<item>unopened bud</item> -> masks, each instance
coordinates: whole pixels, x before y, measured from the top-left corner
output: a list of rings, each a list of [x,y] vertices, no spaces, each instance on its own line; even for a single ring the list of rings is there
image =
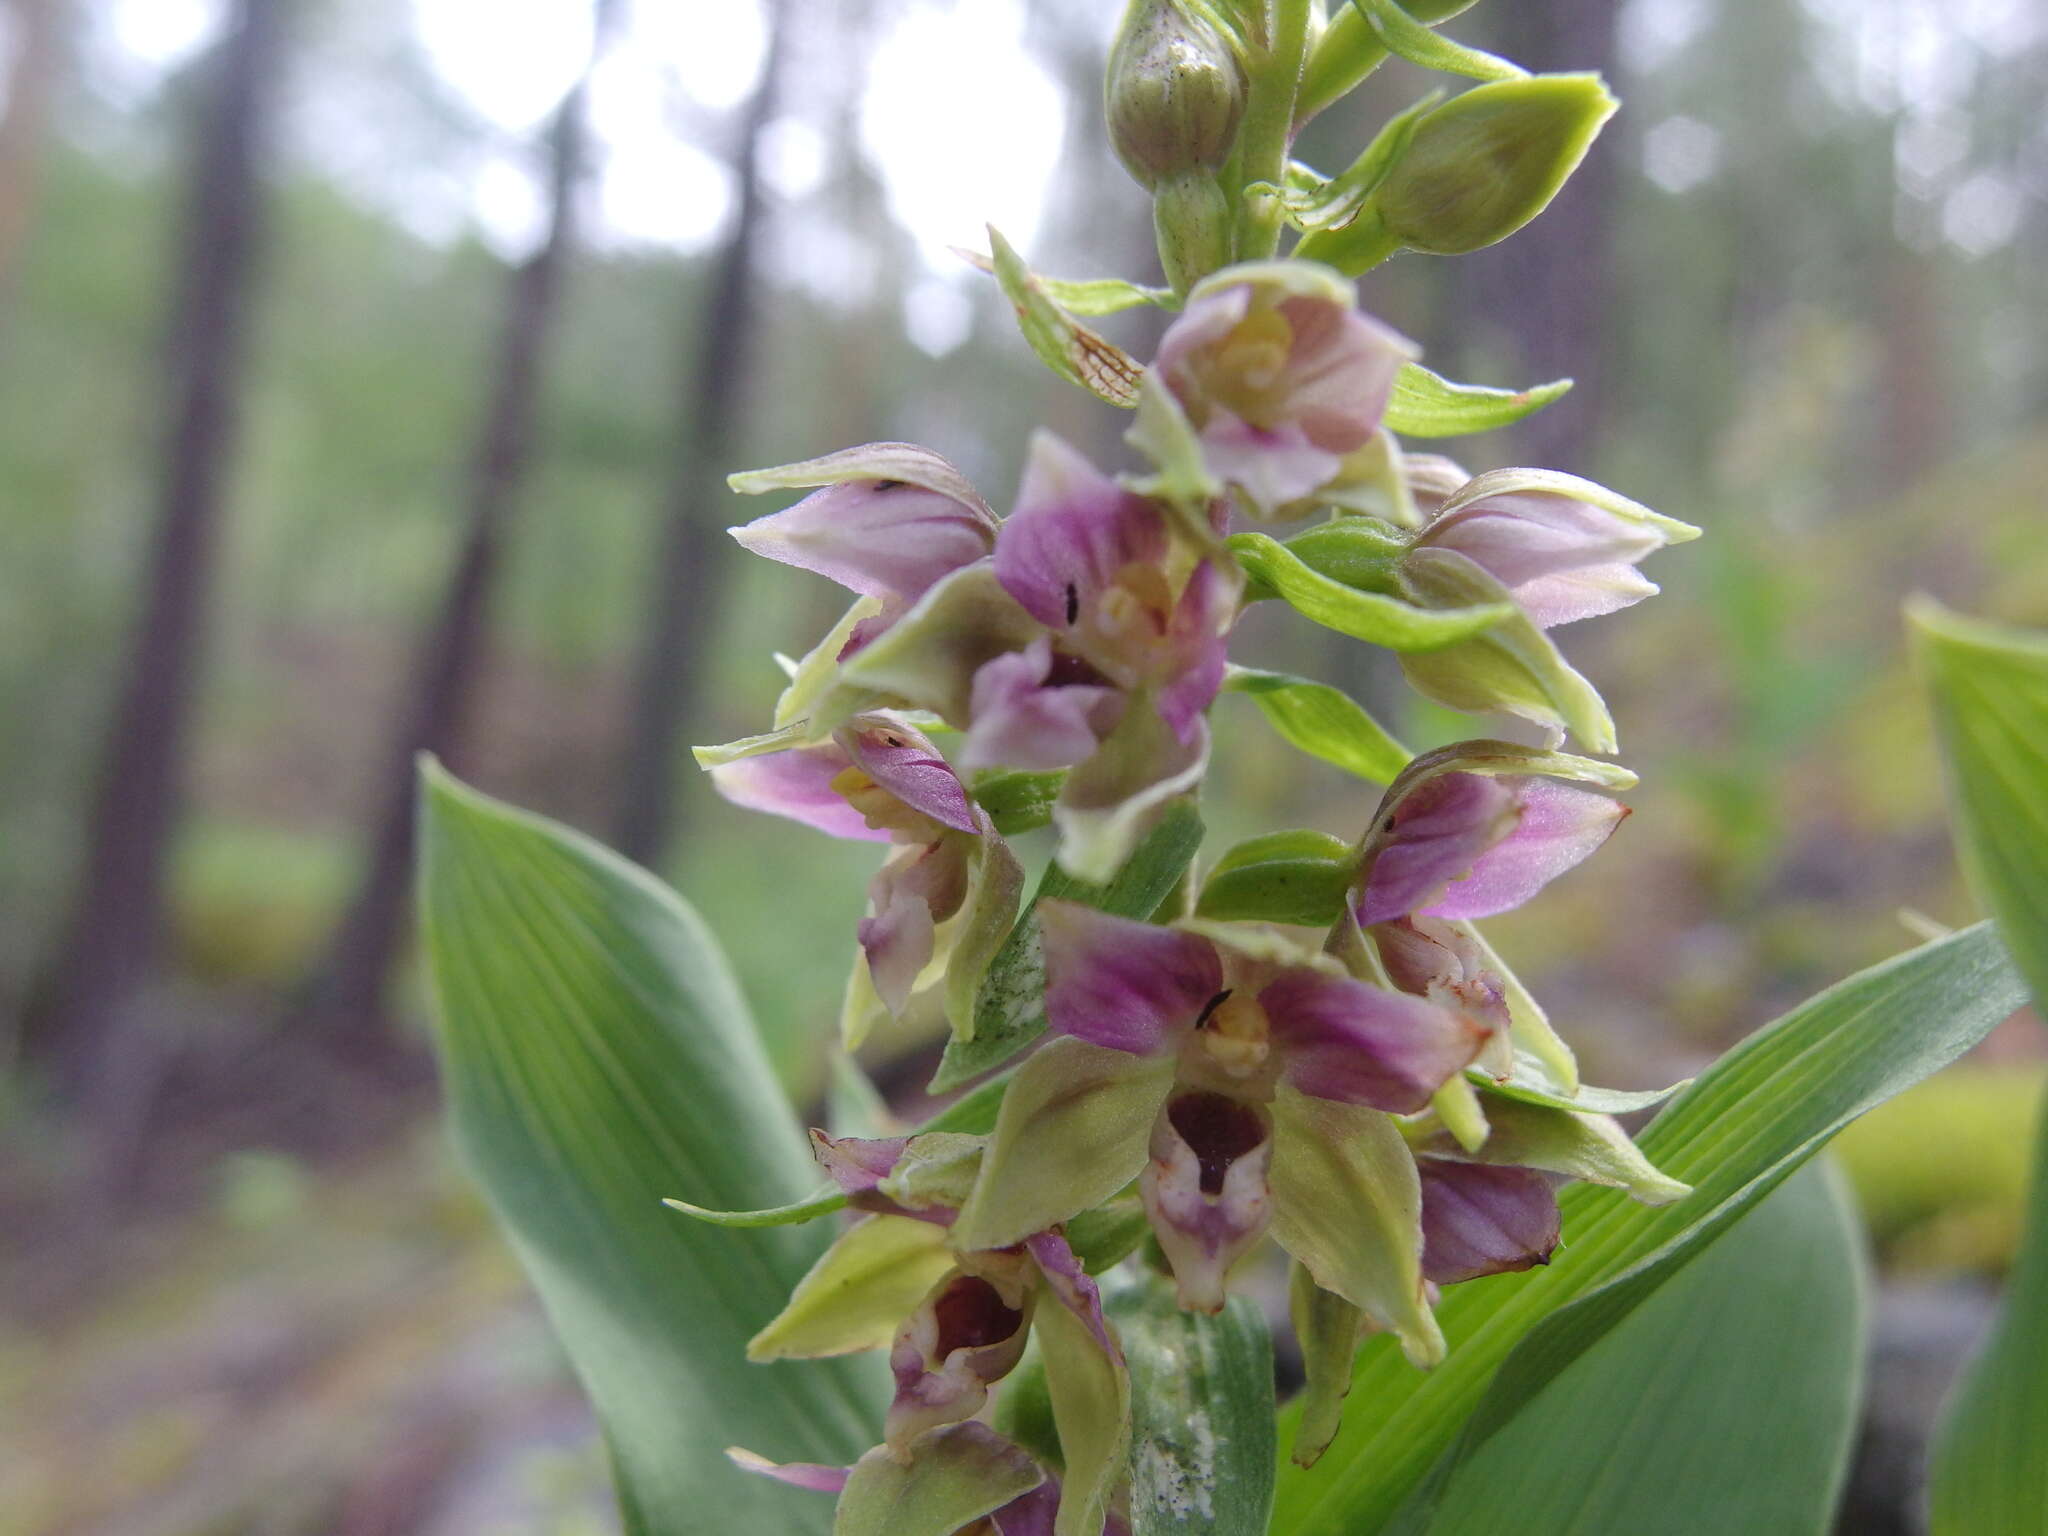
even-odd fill
[[[1410,143],[1357,222],[1381,228],[1394,244],[1434,254],[1461,254],[1496,243],[1522,227],[1544,209],[1578,165],[1600,129],[1618,105],[1597,74],[1546,75],[1486,83],[1465,92],[1422,118]]]
[[[1181,0],[1131,0],[1112,50],[1106,75],[1105,107],[1111,143],[1130,174],[1149,191],[1194,172],[1213,172],[1222,166],[1232,148],[1246,93],[1242,70],[1229,41],[1215,25]]]

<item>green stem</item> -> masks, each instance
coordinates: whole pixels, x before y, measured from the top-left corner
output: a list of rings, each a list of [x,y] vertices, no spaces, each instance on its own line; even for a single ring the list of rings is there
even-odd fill
[[[1305,61],[1310,11],[1310,0],[1272,0],[1268,11],[1267,48],[1251,69],[1245,113],[1240,130],[1236,256],[1240,260],[1266,260],[1276,254],[1282,225],[1282,206],[1276,194],[1248,190],[1255,182],[1283,186],[1292,134],[1295,101]]]

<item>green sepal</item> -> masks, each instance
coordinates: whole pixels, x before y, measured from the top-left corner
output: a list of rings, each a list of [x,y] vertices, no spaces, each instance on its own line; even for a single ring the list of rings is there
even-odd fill
[[[1175,1069],[1172,1058],[1139,1056],[1064,1036],[1041,1047],[1021,1065],[1009,1083],[977,1183],[953,1228],[954,1243],[963,1250],[1003,1248],[1109,1200],[1144,1168],[1152,1124],[1171,1087]]]
[[[808,744],[813,740],[807,721],[799,720],[793,724],[782,725],[771,731],[718,744],[695,746],[690,750],[699,768],[709,769],[745,759],[791,749]]]
[[[1391,55],[1363,10],[1340,2],[1312,46],[1296,98],[1295,121],[1298,126],[1350,92]],[[1467,9],[1476,0],[1406,0],[1402,8],[1412,21],[1432,26]]]
[[[1510,1077],[1498,1078],[1479,1067],[1469,1068],[1466,1075],[1472,1082],[1496,1095],[1535,1105],[1594,1114],[1628,1114],[1660,1104],[1682,1090],[1692,1080],[1686,1079],[1663,1088],[1648,1090],[1619,1090],[1578,1083],[1569,1092],[1545,1063],[1516,1042]]]
[[[1312,570],[1350,588],[1397,597],[1401,595],[1396,566],[1408,548],[1408,536],[1375,516],[1338,516],[1310,528],[1286,541],[1286,551]]]
[[[664,1198],[663,1204],[695,1219],[709,1224],[734,1228],[754,1228],[801,1224],[844,1208],[848,1201],[845,1193],[832,1185],[801,1201],[778,1207],[741,1211],[723,1211],[706,1208],[675,1198]]]
[[[1298,1262],[1290,1265],[1289,1313],[1302,1361],[1305,1382],[1297,1401],[1299,1414],[1291,1455],[1295,1465],[1311,1467],[1325,1451],[1341,1425],[1342,1407],[1351,1387],[1354,1357],[1366,1322],[1362,1310],[1344,1298],[1317,1285],[1307,1269]]]
[[[1626,522],[1653,529],[1667,544],[1681,544],[1701,537],[1702,529],[1658,512],[1595,481],[1557,471],[1518,467],[1490,471],[1474,477],[1444,501],[1437,514],[1441,517],[1494,497],[1534,493],[1587,503]]]
[[[908,1217],[880,1214],[864,1217],[835,1240],[797,1285],[784,1309],[747,1344],[747,1358],[758,1363],[786,1358],[816,1358],[887,1346],[908,1315],[955,1264],[942,1226]]]
[[[1384,421],[1386,427],[1413,437],[1442,438],[1494,430],[1522,420],[1565,395],[1575,382],[1568,377],[1516,391],[1450,382],[1418,364],[1405,363],[1397,375]]]
[[[1149,1218],[1135,1190],[1127,1190],[1106,1203],[1077,1214],[1065,1223],[1065,1237],[1088,1275],[1105,1273],[1138,1248],[1150,1230]]]
[[[1503,58],[1454,42],[1433,31],[1392,0],[1351,0],[1388,51],[1424,68],[1483,81],[1503,82],[1529,78],[1527,71]]]
[[[1292,550],[1262,533],[1239,533],[1227,541],[1245,571],[1309,620],[1355,638],[1405,653],[1439,651],[1468,642],[1490,628],[1520,616],[1504,588],[1464,603],[1445,602],[1426,607],[1396,596],[1359,590],[1314,570]]]
[[[1218,542],[1208,520],[1210,505],[1225,494],[1225,486],[1210,471],[1199,439],[1178,400],[1154,373],[1148,373],[1140,385],[1133,422],[1123,440],[1155,466],[1152,475],[1127,477],[1126,483],[1133,492],[1161,502],[1174,511],[1177,528],[1189,536],[1194,547],[1206,549]]]
[[[1291,165],[1283,203],[1289,221],[1304,232],[1344,226],[1356,217],[1363,204],[1400,157],[1421,118],[1441,102],[1442,92],[1433,91],[1388,121],[1351,166],[1337,175],[1323,180],[1305,167]]]
[[[1170,310],[1179,309],[1180,301],[1170,288],[1147,287],[1121,279],[1066,280],[1034,273],[1036,282],[1049,299],[1068,314],[1091,317],[1114,313],[1147,304]],[[953,252],[978,270],[993,276],[997,271],[995,262],[989,255],[954,246]]]
[[[1514,605],[1506,588],[1476,563],[1452,551],[1420,547],[1410,552],[1402,566],[1402,583],[1418,603],[1439,606],[1449,614],[1494,613],[1505,603],[1508,611],[1491,622],[1485,633],[1420,654],[1403,654],[1400,663],[1411,684],[1435,702],[1469,713],[1506,712],[1571,734],[1591,752],[1613,753],[1618,747],[1612,716],[1593,685],[1568,665],[1548,636]]]
[[[1035,1310],[1033,1326],[1062,1455],[1063,1476],[1054,1536],[1100,1536],[1110,1499],[1123,1473],[1131,1408],[1131,1383],[1121,1361],[1105,1353],[1090,1328],[1063,1304],[1047,1300]]]
[[[876,1185],[880,1194],[910,1209],[956,1208],[969,1196],[978,1173],[984,1149],[984,1137],[975,1134],[941,1131],[920,1133],[909,1138],[890,1173]]]
[[[932,1429],[911,1442],[908,1463],[897,1461],[884,1446],[867,1452],[855,1465],[837,1504],[832,1536],[951,1536],[1040,1485],[1045,1473],[1024,1451],[991,1435],[984,1426],[971,1422]]]
[[[1369,782],[1389,784],[1412,755],[1349,696],[1334,687],[1291,675],[1230,665],[1222,688],[1250,697],[1270,726],[1295,748]]]
[[[1327,927],[1344,913],[1346,893],[1357,872],[1357,848],[1341,839],[1307,828],[1266,834],[1238,844],[1228,850],[1204,882],[1195,912],[1207,919],[1261,921]]]
[[[879,598],[864,596],[857,599],[830,631],[790,670],[789,681],[777,699],[771,722],[779,730],[795,727],[808,733],[807,721],[817,711],[819,703],[839,681],[839,659],[855,628],[863,621],[879,614],[884,606]],[[845,700],[837,719],[843,719],[865,707],[864,701],[853,698]],[[700,766],[713,766],[699,754]],[[809,733],[807,739],[816,739],[817,733]]]
[[[1571,1111],[1481,1090],[1491,1131],[1483,1146],[1476,1148],[1436,1135],[1426,1119],[1414,1131],[1430,1155],[1458,1161],[1524,1166],[1625,1190],[1646,1205],[1665,1205],[1684,1197],[1692,1188],[1657,1171],[1612,1116]]]
[[[994,1395],[990,1421],[996,1431],[1021,1446],[1057,1472],[1063,1469],[1063,1460],[1042,1359],[1034,1337],[1016,1368],[1003,1379],[1000,1390]]]
[[[1212,1316],[1180,1309],[1172,1286],[1163,1277],[1151,1276],[1110,1296],[1107,1304],[1128,1361],[1132,1393],[1130,1525],[1133,1536],[1182,1536],[1199,1531],[1214,1536],[1264,1536],[1268,1526],[1276,1468],[1277,1442],[1271,1338],[1261,1309],[1249,1297],[1231,1297],[1223,1311]]]
[[[1026,910],[983,975],[976,999],[973,1037],[950,1039],[930,1087],[940,1092],[1000,1066],[1040,1036],[1047,1026],[1043,1006],[1044,968],[1034,910],[1039,900],[1071,900],[1121,917],[1148,919],[1182,878],[1200,844],[1204,829],[1193,803],[1183,801],[1171,807],[1112,881],[1100,886],[1077,881],[1054,865],[1047,868]]]
[[[987,812],[999,834],[1011,837],[1050,824],[1053,806],[1065,781],[1066,771],[997,770],[982,771],[974,776],[968,790],[975,802]]]
[[[1078,881],[1107,884],[1126,863],[1149,832],[1180,802],[1199,788],[1207,768],[1210,741],[1205,724],[1193,750],[1184,746],[1149,697],[1141,694],[1129,699],[1121,720],[1086,761],[1071,771],[1052,815],[1060,837],[1055,856],[1058,866]]]
[[[1094,331],[1080,324],[1052,297],[1044,281],[1036,276],[998,231],[989,226],[994,275],[1016,314],[1020,331],[1035,354],[1058,376],[1087,390],[1110,404],[1130,409],[1138,403],[1138,383],[1144,372],[1142,365]]]
[[[1477,950],[1485,967],[1501,980],[1511,1023],[1510,1034],[1518,1058],[1528,1057],[1526,1072],[1519,1063],[1514,1074],[1517,1081],[1571,1100],[1583,1090],[1575,1053],[1550,1023],[1546,1012],[1476,926],[1468,920],[1452,924]],[[1619,1112],[1606,1105],[1589,1104],[1583,1107],[1612,1113]]]
[[[1492,1123],[1472,1081],[1463,1074],[1446,1080],[1432,1095],[1430,1109],[1433,1120],[1462,1152],[1476,1155],[1490,1143]]]
[[[928,590],[910,610],[840,667],[839,684],[830,691],[899,698],[957,725],[969,719],[973,675],[984,662],[1028,646],[1043,630],[1002,587],[989,561],[979,561],[950,574]]]
[[[944,1010],[955,1036],[971,1036],[975,1025],[975,1006],[980,983],[1013,927],[1023,895],[1025,871],[1005,841],[1000,836],[978,838],[968,892],[961,911],[947,922],[945,937]]]
[[[1413,1157],[1393,1117],[1372,1108],[1305,1095],[1283,1082],[1273,1102],[1274,1152],[1270,1173],[1274,1236],[1320,1285],[1358,1306],[1375,1322],[1395,1334],[1411,1362],[1424,1368],[1442,1361],[1446,1345],[1424,1296],[1421,1266],[1421,1189]]]

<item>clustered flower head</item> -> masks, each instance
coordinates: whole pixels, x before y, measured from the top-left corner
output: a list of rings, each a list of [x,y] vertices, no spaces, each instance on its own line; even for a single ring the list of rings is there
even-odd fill
[[[1640,562],[1695,531],[1586,480],[1529,468],[1469,475],[1445,458],[1402,452],[1387,415],[1416,346],[1360,309],[1351,280],[1315,261],[1262,259],[1189,276],[1151,366],[1126,361],[1137,465],[1117,473],[1038,431],[1005,515],[931,449],[882,442],[732,479],[740,491],[808,490],[794,505],[732,530],[747,549],[833,580],[854,596],[844,618],[797,663],[765,732],[698,753],[723,796],[837,836],[887,845],[853,941],[843,1037],[940,1029],[1004,1078],[1000,1107],[984,1130],[813,1140],[840,1199],[857,1214],[749,1350],[759,1361],[884,1350],[895,1386],[880,1445],[849,1467],[734,1460],[907,1529],[1088,1536],[1125,1529],[1131,1378],[1103,1294],[1127,1259],[1166,1271],[1183,1308],[1213,1314],[1271,1240],[1286,1256],[1309,1385],[1295,1459],[1311,1463],[1331,1438],[1358,1340],[1385,1331],[1424,1370],[1447,1349],[1432,1310],[1442,1287],[1545,1263],[1561,1239],[1556,1184],[1586,1178],[1662,1203],[1687,1192],[1646,1163],[1616,1121],[1584,1109],[1574,1056],[1477,928],[1594,855],[1626,817],[1611,718],[1550,633],[1654,594]],[[1316,857],[1262,883],[1233,860],[1168,873],[1165,901],[1119,909],[1118,881],[1204,785],[1234,625],[1248,605],[1273,598],[1345,634],[1384,636],[1417,690],[1450,708],[1530,722],[1542,746],[1478,737],[1414,757],[1340,841],[1310,833]],[[1214,175],[1236,121],[1233,56],[1211,51],[1200,113],[1147,74],[1111,102],[1168,101],[1175,177]],[[1049,1402],[1054,1442],[1019,1443],[994,1407],[1026,1375]],[[1012,839],[1048,825],[1057,884],[1030,900]],[[1034,288],[1019,315],[1103,349]],[[1124,68],[1150,71],[1165,7],[1131,35]]]
[[[1640,1161],[1613,1122],[1569,1107],[1577,1081],[1569,1053],[1471,924],[1513,908],[1596,851],[1622,821],[1625,771],[1587,757],[1481,739],[1415,758],[1356,833],[1343,894],[1320,932],[1287,921],[1213,920],[1188,901],[1147,921],[1068,898],[1024,904],[1022,865],[975,792],[985,775],[1058,775],[1049,813],[1059,865],[1090,888],[1105,886],[1168,808],[1200,790],[1231,631],[1251,592],[1228,537],[1234,520],[1287,520],[1322,507],[1387,550],[1386,587],[1419,612],[1491,598],[1528,634],[1617,609],[1654,591],[1636,565],[1686,529],[1583,480],[1524,469],[1467,477],[1443,460],[1398,455],[1381,421],[1409,343],[1357,310],[1347,282],[1323,268],[1281,262],[1217,273],[1195,290],[1144,382],[1171,447],[1147,475],[1112,476],[1048,432],[1031,439],[1019,494],[1001,519],[949,463],[926,449],[883,443],[745,477],[742,488],[818,487],[799,503],[734,531],[748,549],[829,577],[856,595],[848,617],[798,666],[770,732],[703,753],[722,795],[842,837],[889,844],[857,932],[847,1037],[934,1006],[963,1037],[975,1030],[977,988],[1012,929],[1029,924],[1042,963],[1045,1034],[1015,1069],[993,1131],[864,1141],[817,1136],[821,1161],[862,1215],[755,1344],[758,1359],[886,1347],[896,1387],[883,1445],[852,1469],[744,1464],[840,1496],[926,1458],[987,1462],[994,1531],[1115,1529],[1127,1374],[1088,1262],[1066,1235],[1080,1218],[1119,1205],[1140,1211],[1184,1307],[1218,1311],[1234,1275],[1272,1238],[1296,1263],[1298,1305],[1347,1308],[1361,1331],[1387,1330],[1422,1368],[1444,1356],[1431,1305],[1436,1288],[1544,1262],[1558,1241],[1557,1178],[1596,1177],[1658,1200],[1683,1192]],[[1560,723],[1542,667],[1488,630],[1405,660],[1432,696]],[[1064,1466],[1050,1468],[979,1421],[1035,1337],[1048,1375]],[[1344,510],[1346,475],[1358,464],[1401,465],[1414,528]],[[1309,1362],[1312,1390],[1334,1393],[1349,1356]],[[1523,695],[1497,681],[1504,655],[1533,679]]]

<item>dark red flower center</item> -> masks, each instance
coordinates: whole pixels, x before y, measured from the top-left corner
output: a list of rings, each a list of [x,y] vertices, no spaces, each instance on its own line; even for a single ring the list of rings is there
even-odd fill
[[[1267,1133],[1262,1118],[1253,1107],[1221,1094],[1199,1091],[1180,1095],[1167,1106],[1169,1122],[1198,1158],[1202,1193],[1220,1196],[1229,1167],[1239,1158],[1257,1149],[1265,1141]]]
[[[941,1360],[957,1349],[986,1347],[1013,1337],[1023,1322],[1022,1313],[1007,1306],[993,1285],[981,1277],[964,1275],[956,1277],[933,1305],[938,1337],[934,1355]]]

